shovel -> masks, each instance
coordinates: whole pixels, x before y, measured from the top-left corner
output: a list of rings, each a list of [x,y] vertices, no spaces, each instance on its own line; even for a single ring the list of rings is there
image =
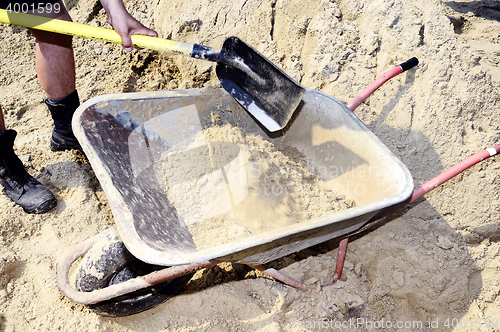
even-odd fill
[[[275,132],[284,128],[301,101],[306,90],[253,48],[237,37],[231,37],[225,40],[220,51],[202,45],[185,43],[141,35],[132,35],[132,42],[135,47],[186,55],[199,59],[217,62],[216,73],[224,89],[234,98],[264,127],[270,132]],[[68,35],[100,40],[117,44],[121,44],[121,37],[114,30],[65,21],[9,11],[0,9],[0,22]]]

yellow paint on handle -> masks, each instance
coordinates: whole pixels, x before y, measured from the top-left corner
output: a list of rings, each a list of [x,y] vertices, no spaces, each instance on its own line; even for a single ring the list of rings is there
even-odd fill
[[[63,34],[80,37],[99,40],[118,44],[122,44],[121,37],[117,32],[111,29],[96,27],[83,24],[21,13],[9,12],[0,8],[0,22],[30,28]],[[132,42],[135,47],[186,55],[190,56],[194,45],[190,44],[153,37],[141,35],[132,35]]]

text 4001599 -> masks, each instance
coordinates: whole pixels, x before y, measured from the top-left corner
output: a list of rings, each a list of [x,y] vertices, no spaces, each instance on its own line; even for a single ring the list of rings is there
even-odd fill
[[[53,3],[37,3],[36,5],[33,3],[28,3],[17,2],[13,3],[9,3],[5,10],[9,13],[22,13],[41,14],[45,13],[47,14],[56,13],[60,13],[62,9],[60,3],[51,4]]]

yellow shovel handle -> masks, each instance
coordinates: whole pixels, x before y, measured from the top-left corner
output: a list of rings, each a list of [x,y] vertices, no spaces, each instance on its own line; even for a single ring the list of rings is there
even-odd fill
[[[111,29],[96,27],[78,23],[21,13],[0,9],[0,22],[30,28],[63,34],[80,37],[105,41],[117,44],[122,44],[120,35],[115,31]],[[141,35],[132,35],[131,37],[133,46],[135,47],[186,55],[190,56],[193,49],[193,44],[179,42],[153,37]]]

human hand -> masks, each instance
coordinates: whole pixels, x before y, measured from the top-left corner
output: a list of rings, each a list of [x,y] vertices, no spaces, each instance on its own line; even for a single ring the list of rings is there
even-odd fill
[[[148,36],[157,37],[158,35],[154,30],[147,28],[130,15],[124,6],[122,0],[100,0],[107,14],[108,22],[112,25],[115,30],[121,37],[123,46],[128,53],[133,49],[131,35],[136,34],[146,35]]]

